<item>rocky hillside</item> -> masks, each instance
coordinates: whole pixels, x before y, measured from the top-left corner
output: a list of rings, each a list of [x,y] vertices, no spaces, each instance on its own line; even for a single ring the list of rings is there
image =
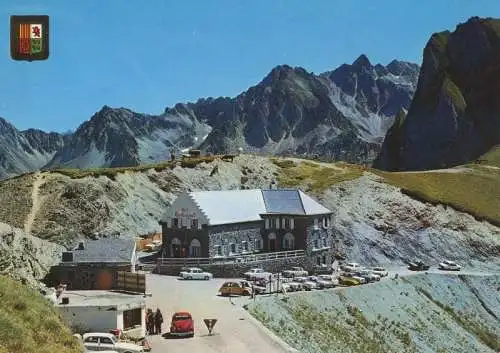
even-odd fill
[[[467,353],[471,352],[492,353],[500,351],[500,298],[498,291],[500,284],[500,276],[475,276],[432,274],[421,274],[395,279],[387,279],[378,283],[345,289],[326,290],[306,293],[292,293],[286,298],[274,296],[260,298],[248,305],[249,311],[268,327],[301,353],[323,352],[328,353],[344,352],[397,353],[449,353]]]
[[[500,171],[486,168],[469,172],[412,174],[400,180],[401,174],[382,174],[367,168],[343,163],[331,164],[292,159],[271,159],[242,154],[231,163],[217,159],[181,166],[158,165],[150,168],[142,167],[123,169],[79,170],[64,170],[26,175],[0,183],[0,202],[15,200],[11,208],[0,209],[0,217],[3,221],[32,232],[36,236],[65,245],[74,244],[79,237],[93,237],[102,234],[119,234],[123,236],[133,236],[160,229],[157,222],[178,193],[183,190],[211,190],[268,187],[274,178],[283,186],[298,186],[316,197],[335,213],[334,229],[339,250],[345,252],[351,259],[369,263],[401,263],[415,256],[434,262],[445,257],[472,265],[488,262],[496,264],[500,257],[500,228],[480,219],[500,220],[500,210],[485,206],[498,200]],[[446,180],[447,175],[467,185],[478,185],[484,189],[475,189],[476,199],[470,197],[456,198],[453,190],[465,188],[450,183],[450,189],[443,187],[440,192],[441,202],[433,193],[427,193],[425,188],[437,181]],[[424,191],[417,199],[410,195],[412,190]],[[462,212],[456,210],[459,205],[463,205]],[[468,213],[476,212],[476,219]]]
[[[5,275],[20,281],[34,288],[39,286],[38,281],[42,279],[47,273],[52,265],[58,263],[64,248],[60,246],[30,235],[25,233],[21,230],[10,226],[4,223],[0,223],[0,275]]]
[[[17,130],[14,126],[4,119],[0,117],[0,180],[10,176],[41,168],[51,160],[58,149],[64,146],[65,136],[55,133],[46,133],[42,131],[33,129],[22,131]]]
[[[386,66],[371,64],[366,56],[362,55],[351,65],[344,64],[336,70],[316,75],[301,68],[284,65],[276,67],[260,82],[234,98],[225,97],[201,99],[194,103],[177,104],[159,115],[140,114],[124,108],[115,109],[105,106],[71,134],[46,134],[37,130],[19,131],[5,121],[0,122],[0,178],[40,169],[67,167],[79,168],[132,166],[169,160],[172,152],[177,155],[182,151],[195,146],[212,153],[234,153],[240,148],[256,153],[316,155],[329,159],[338,159],[352,162],[371,163],[379,151],[382,140],[398,109],[408,107],[415,91],[419,66],[395,60]]]
[[[402,113],[388,133],[375,166],[387,170],[421,170],[448,167],[466,163],[478,158],[496,145],[500,145],[500,102],[498,98],[500,91],[500,19],[490,19],[472,18],[465,23],[458,25],[454,32],[447,31],[434,34],[426,45],[416,93],[406,116]]]

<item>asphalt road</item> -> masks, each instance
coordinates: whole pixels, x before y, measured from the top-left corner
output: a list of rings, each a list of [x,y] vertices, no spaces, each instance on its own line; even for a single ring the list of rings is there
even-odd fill
[[[208,281],[183,281],[171,276],[148,274],[146,280],[148,291],[152,296],[147,298],[147,305],[155,311],[158,306],[163,314],[165,321],[163,327],[164,332],[169,331],[171,315],[177,311],[189,311],[193,316],[195,323],[195,338],[165,338],[159,335],[151,336],[152,348],[152,353],[175,352],[189,353],[236,352],[240,353],[253,352],[265,353],[286,352],[288,351],[269,336],[263,329],[250,318],[248,313],[241,306],[250,300],[249,298],[238,298],[230,299],[217,296],[218,288],[228,279],[215,279]],[[218,319],[213,331],[213,335],[209,336],[203,319]]]
[[[224,352],[238,353],[255,352],[263,353],[290,352],[289,348],[284,344],[255,320],[241,307],[251,299],[245,297],[229,299],[217,296],[218,289],[227,279],[215,279],[208,281],[184,281],[171,276],[147,274],[147,287],[152,296],[147,298],[147,305],[155,311],[158,306],[163,314],[165,321],[163,327],[164,332],[169,330],[171,315],[177,311],[190,311],[195,321],[195,338],[172,339],[159,336],[151,336],[152,353],[169,352],[207,353]],[[459,275],[490,275],[494,273],[464,269],[460,272],[442,271],[432,268],[424,272],[433,273]],[[406,267],[389,268],[389,278],[394,278],[395,275],[402,276],[416,275],[423,272],[409,271]],[[209,335],[203,319],[217,319],[213,334]]]

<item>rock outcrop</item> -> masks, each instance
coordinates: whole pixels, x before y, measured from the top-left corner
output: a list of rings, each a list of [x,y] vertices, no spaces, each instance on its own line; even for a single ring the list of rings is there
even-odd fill
[[[24,283],[33,287],[38,287],[39,283],[49,271],[50,267],[59,262],[61,254],[65,250],[62,246],[55,244],[49,242],[25,233],[21,230],[10,226],[4,223],[0,223],[0,274],[9,276]]]
[[[500,62],[500,19],[482,19],[475,17],[463,24],[458,25],[454,33],[448,31],[434,34],[426,45],[416,93],[406,116],[399,119],[389,130],[380,154],[374,164],[378,168],[395,171],[436,169],[459,165],[476,159],[500,143]]]

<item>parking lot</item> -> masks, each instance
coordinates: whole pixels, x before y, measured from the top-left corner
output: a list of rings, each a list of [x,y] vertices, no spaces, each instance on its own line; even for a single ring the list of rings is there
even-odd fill
[[[237,298],[226,298],[217,296],[218,289],[227,279],[222,279],[184,281],[171,276],[148,274],[146,279],[148,291],[152,296],[147,298],[147,306],[155,310],[159,307],[164,317],[163,332],[169,331],[171,314],[177,311],[189,311],[193,316],[195,323],[195,334],[194,338],[176,339],[164,338],[160,336],[151,336],[152,348],[152,353],[175,352],[187,352],[191,353],[202,352],[208,353],[213,352],[286,352],[287,350],[277,343],[249,318],[249,314],[241,307],[251,299],[247,297]],[[208,336],[208,331],[202,319],[217,319],[212,336]]]
[[[191,280],[181,280],[174,276],[148,274],[146,278],[148,292],[153,295],[147,298],[147,305],[154,310],[159,307],[164,316],[163,333],[168,332],[172,314],[177,311],[189,311],[193,316],[195,323],[195,336],[191,338],[179,339],[165,338],[161,336],[151,336],[152,348],[152,353],[169,352],[230,352],[291,352],[290,348],[256,321],[243,309],[243,305],[253,299],[249,297],[221,297],[217,295],[222,284],[231,279]],[[396,275],[405,276],[421,273],[408,270],[404,267],[390,268],[388,277],[382,279],[382,281],[392,278]],[[485,274],[477,271],[445,272],[433,268],[424,272],[447,274]],[[217,319],[213,334],[209,335],[203,319]],[[272,290],[277,288],[275,281]],[[337,289],[342,287],[337,285]],[[256,300],[260,300],[258,295]]]

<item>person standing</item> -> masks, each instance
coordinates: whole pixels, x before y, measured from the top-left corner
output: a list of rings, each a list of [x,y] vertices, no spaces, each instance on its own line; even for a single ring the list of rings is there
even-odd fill
[[[155,322],[155,334],[161,334],[161,326],[163,322],[163,317],[161,312],[159,308],[157,308],[154,318]]]
[[[152,310],[153,309],[148,309],[147,316],[147,328],[148,334],[154,334],[154,323],[155,325],[154,318],[154,314]]]

